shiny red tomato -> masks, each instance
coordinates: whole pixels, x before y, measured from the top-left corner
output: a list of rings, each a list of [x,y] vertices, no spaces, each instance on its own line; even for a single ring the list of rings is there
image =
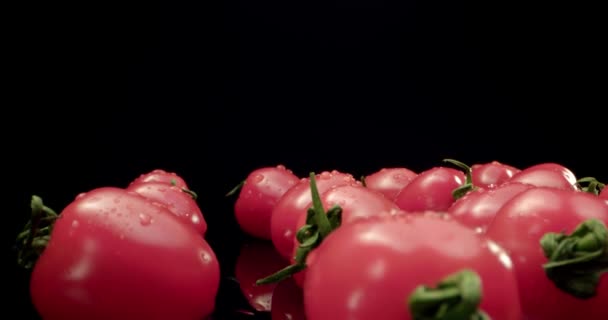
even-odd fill
[[[297,220],[301,214],[307,210],[312,200],[309,181],[308,177],[302,179],[285,193],[277,203],[273,210],[271,220],[271,233],[272,241],[275,247],[282,256],[289,261],[294,249],[294,244],[293,240],[297,230],[295,230]],[[361,186],[361,183],[355,179],[352,175],[334,170],[333,172],[325,171],[315,175],[318,189],[320,194],[330,189],[342,185],[348,184]]]
[[[474,311],[480,309],[495,320],[522,319],[515,277],[508,255],[496,244],[458,223],[434,216],[418,215],[399,215],[368,218],[342,226],[330,234],[317,248],[315,261],[309,265],[303,289],[306,315],[308,320],[328,319],[372,319],[395,320],[424,319],[412,316],[438,311],[444,304],[448,312],[454,311],[455,305],[450,306],[450,301],[460,299],[471,302],[466,305]],[[444,290],[431,290],[450,275],[461,274],[447,283]],[[473,319],[470,313],[450,319]],[[474,298],[477,293],[481,300]]]
[[[341,226],[355,221],[362,218],[367,218],[372,216],[397,214],[400,210],[393,202],[386,198],[380,193],[376,191],[354,185],[343,185],[329,190],[320,195],[321,201],[326,211],[337,205],[342,209],[341,218]],[[295,230],[298,230],[306,224],[307,213],[303,212],[298,219]],[[305,277],[306,269],[293,276],[297,284],[302,285]],[[299,243],[294,236],[294,253],[290,262],[295,263],[295,252]]]
[[[513,177],[513,175],[521,171],[521,170],[512,166],[496,161],[485,163],[475,164],[471,167],[472,171],[472,182],[474,186],[482,188],[492,188],[504,183]]]
[[[365,177],[365,184],[368,189],[376,190],[384,195],[388,199],[394,202],[399,192],[418,174],[411,170],[406,168],[383,168]]]
[[[487,228],[493,220],[496,213],[506,202],[518,194],[535,186],[514,182],[507,182],[491,189],[477,189],[467,194],[455,202],[447,211],[453,219],[481,233],[485,232]]]
[[[465,174],[459,170],[445,167],[434,167],[419,174],[407,185],[402,189],[395,200],[395,202],[402,210],[410,212],[433,211],[445,211],[454,203],[455,199],[452,193],[455,189],[463,185],[465,181]]]
[[[587,263],[571,263],[551,271],[552,277],[544,270],[543,265],[550,261],[561,261],[563,257],[558,255],[558,260],[549,259],[545,256],[544,249],[549,249],[549,245],[541,246],[541,240],[548,233],[570,233],[586,220],[594,218],[608,223],[608,206],[594,195],[583,192],[577,192],[546,187],[536,187],[518,194],[503,206],[497,213],[493,222],[485,233],[500,244],[509,254],[513,260],[518,279],[518,284],[525,318],[533,320],[560,319],[608,319],[608,309],[605,304],[608,299],[608,275],[601,276],[596,287],[589,281],[581,281],[582,276],[591,276],[590,268],[596,264],[600,268],[605,268],[606,246],[607,239],[605,232],[595,244],[603,243],[603,261],[592,261]],[[560,248],[570,250],[568,259],[577,255],[582,258],[587,250],[595,250],[576,244]],[[570,285],[578,284],[582,286],[573,295],[572,288],[566,290],[560,289],[566,281],[571,281]],[[592,297],[580,298],[581,289],[587,289],[583,294],[589,294],[588,289],[596,288],[597,294]],[[553,241],[550,245],[557,249],[559,242]],[[556,283],[551,279],[560,279]]]
[[[276,251],[271,242],[251,241],[242,246],[235,265],[235,277],[239,284],[241,291],[249,303],[255,310],[265,312],[270,311],[273,292],[277,284],[275,283],[262,286],[258,286],[255,284],[257,280],[286,266],[287,264],[283,258]]]
[[[191,226],[201,235],[205,235],[207,228],[207,224],[203,214],[197,203],[190,194],[184,191],[183,188],[160,182],[149,182],[143,183],[131,184],[126,191],[132,191],[146,198],[151,201],[164,206],[172,213],[182,221]]]
[[[257,169],[251,172],[246,179],[241,189],[238,197],[235,203],[234,210],[236,220],[243,231],[252,236],[263,239],[271,239],[271,230],[270,226],[271,222],[272,211],[279,200],[292,186],[299,182],[299,178],[290,170],[281,165],[274,167],[265,167]]]
[[[185,320],[202,319],[211,314],[214,309],[220,274],[218,261],[212,248],[194,229],[178,220],[171,212],[134,193],[117,188],[106,187],[96,189],[78,197],[62,211],[54,226],[48,245],[35,264],[30,283],[32,301],[39,314],[46,320],[114,319],[118,320],[147,319],[181,319]]]
[[[608,200],[608,188],[604,187],[600,193],[599,196],[601,199]]]
[[[515,174],[509,181],[524,183],[542,187],[550,187],[567,190],[577,190],[577,180],[573,172],[567,168],[559,164],[553,163],[543,163],[528,167]]]
[[[302,289],[296,285],[294,281],[288,278],[286,280],[279,282],[273,292],[272,299],[271,320],[306,320],[303,304],[303,298]]]
[[[167,184],[174,185],[180,188],[189,189],[184,179],[178,175],[174,172],[168,172],[164,170],[160,169],[156,169],[149,172],[143,174],[138,177],[131,182],[129,186],[136,184],[152,182],[159,182]]]

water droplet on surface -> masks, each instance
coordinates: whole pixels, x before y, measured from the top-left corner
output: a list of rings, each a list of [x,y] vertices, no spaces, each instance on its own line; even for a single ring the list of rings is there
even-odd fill
[[[147,226],[151,224],[152,222],[152,217],[149,215],[145,213],[139,213],[139,217],[140,223],[142,226]]]
[[[289,238],[292,236],[292,231],[290,230],[286,230],[284,233],[284,237]]]
[[[76,198],[77,199],[83,198],[86,194],[87,193],[81,193],[77,195]]]
[[[74,228],[77,228],[79,226],[79,222],[77,220],[73,220],[71,225],[73,229]]]
[[[254,183],[259,183],[263,181],[264,179],[264,175],[260,174],[255,174],[257,175],[254,175],[253,179]]]
[[[280,170],[286,170],[286,167],[283,165],[277,165],[277,167],[276,168]]]
[[[197,215],[195,214],[191,216],[191,222],[195,224],[201,223],[200,222],[200,217]]]
[[[206,264],[211,262],[212,258],[210,254],[209,253],[205,251],[201,251],[200,255],[202,262]]]
[[[318,179],[328,179],[332,176],[331,175],[329,172],[325,171],[321,173],[318,177]]]

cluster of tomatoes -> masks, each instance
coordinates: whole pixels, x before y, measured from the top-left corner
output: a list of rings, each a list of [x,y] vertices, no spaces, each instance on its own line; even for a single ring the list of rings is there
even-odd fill
[[[253,169],[242,183],[228,194],[235,195],[234,216],[243,232],[260,241],[245,246],[236,263],[234,275],[253,308],[270,312],[273,319],[400,319],[496,319],[608,319],[608,309],[603,305],[608,299],[608,230],[608,187],[593,178],[577,178],[570,169],[555,163],[544,163],[521,169],[497,162],[468,165],[448,159],[446,163],[418,173],[406,168],[384,168],[357,180],[351,173],[326,171],[299,177],[282,165]],[[194,193],[180,175],[156,169],[133,180],[125,187],[101,187],[79,195],[58,214],[44,205],[41,198],[32,196],[32,218],[18,236],[19,264],[32,269],[30,288],[33,304],[43,319],[164,319],[188,320],[209,318],[215,311],[220,283],[220,263],[205,237],[207,225]]]
[[[337,171],[312,173],[307,177],[299,177],[283,166],[258,168],[252,171],[239,187],[234,209],[236,219],[244,232],[268,242],[286,263],[260,276],[247,290],[277,290],[287,281],[301,288],[302,312],[308,320],[331,319],[509,319],[608,319],[608,274],[608,188],[594,178],[577,179],[572,171],[558,163],[541,163],[521,169],[495,161],[470,166],[448,158],[444,164],[417,173],[407,168],[385,168],[359,179],[348,173]]]
[[[32,302],[41,317],[46,320],[117,319],[149,319],[168,320],[204,319],[213,312],[220,283],[220,266],[215,253],[205,239],[207,224],[196,200],[196,195],[179,175],[161,170],[155,170],[135,178],[126,188],[101,187],[79,195],[58,214],[43,204],[42,199],[36,196],[32,197],[32,217],[18,237],[19,263],[26,268],[32,268],[30,287]]]

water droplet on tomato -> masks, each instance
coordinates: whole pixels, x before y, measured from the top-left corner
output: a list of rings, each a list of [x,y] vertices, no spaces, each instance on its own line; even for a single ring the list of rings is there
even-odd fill
[[[83,192],[84,193],[81,193],[76,196],[76,199],[84,198],[83,197],[87,194]]]
[[[332,174],[326,171],[322,172],[318,177],[318,179],[327,179],[331,178]]]
[[[211,262],[212,258],[210,254],[206,251],[201,251],[200,256],[203,263],[207,264]]]
[[[292,231],[290,230],[286,230],[284,233],[284,237],[289,238],[292,236]]]
[[[286,167],[285,166],[280,164],[279,166],[278,164],[276,168],[280,170],[286,170]]]
[[[145,213],[139,213],[139,217],[140,223],[142,226],[147,226],[151,224],[152,222],[152,217],[149,215]]]
[[[264,180],[264,176],[261,174],[257,174],[255,175],[254,175],[253,179],[254,183],[259,183],[263,181]]]
[[[200,219],[198,215],[191,215],[191,222],[194,224],[198,224],[200,223]]]
[[[74,228],[77,228],[79,226],[79,222],[77,220],[73,220],[71,225],[73,229]]]

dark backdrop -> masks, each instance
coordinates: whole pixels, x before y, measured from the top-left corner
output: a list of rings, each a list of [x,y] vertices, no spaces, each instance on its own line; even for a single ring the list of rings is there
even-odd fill
[[[24,89],[13,115],[4,117],[9,177],[11,228],[5,234],[10,242],[26,218],[31,194],[41,195],[51,207],[62,208],[78,193],[103,185],[123,186],[137,175],[158,168],[179,172],[200,195],[200,204],[210,223],[210,241],[218,251],[225,273],[229,273],[241,237],[231,215],[232,200],[222,196],[256,167],[283,164],[302,176],[311,171],[338,169],[360,176],[384,167],[403,166],[419,171],[441,164],[441,158],[450,157],[470,163],[497,160],[522,168],[545,160],[569,166],[579,176],[592,175],[608,181],[604,158],[605,124],[600,114],[605,107],[605,74],[600,73],[600,28],[591,8],[525,2],[344,0],[315,4],[303,1],[228,1],[218,4],[153,3],[136,8],[125,15],[129,23],[116,32],[118,8],[97,16],[97,8],[80,11],[76,8],[29,7],[22,26],[30,25],[14,50],[22,61],[16,85]],[[27,274],[17,273],[13,305],[32,314],[28,301]],[[220,304],[231,305],[231,294],[222,294]],[[6,260],[12,267],[13,255]]]

